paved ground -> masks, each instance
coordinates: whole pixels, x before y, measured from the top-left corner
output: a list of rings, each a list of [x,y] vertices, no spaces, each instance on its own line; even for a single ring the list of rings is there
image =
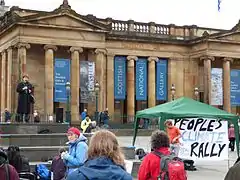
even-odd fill
[[[228,167],[231,167],[234,162],[236,161],[237,157],[236,153],[229,152],[229,162],[228,160],[215,162],[210,161],[200,162],[196,162],[195,164],[198,170],[199,171],[192,172],[188,172],[188,180],[223,180],[228,170]],[[136,148],[142,147],[148,151],[150,150],[150,138],[148,137],[137,137],[136,144]],[[132,138],[130,137],[118,137],[119,142],[121,146],[131,146],[132,142]]]

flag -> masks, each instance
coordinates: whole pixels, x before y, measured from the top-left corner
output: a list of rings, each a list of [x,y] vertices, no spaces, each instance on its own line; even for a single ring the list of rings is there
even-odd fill
[[[221,6],[220,8],[221,2],[223,0],[218,0],[218,10],[220,13],[220,10]]]

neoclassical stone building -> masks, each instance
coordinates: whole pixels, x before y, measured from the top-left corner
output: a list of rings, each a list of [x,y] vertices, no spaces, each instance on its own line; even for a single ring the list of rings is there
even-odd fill
[[[0,18],[1,24],[0,30],[1,74],[1,113],[6,108],[15,111],[17,99],[16,86],[22,74],[27,72],[34,87],[34,94],[36,101],[34,108],[44,114],[53,115],[56,107],[65,107],[65,103],[54,102],[54,64],[55,58],[61,58],[70,59],[71,73],[70,77],[71,87],[71,108],[73,121],[79,120],[79,111],[88,108],[90,114],[94,114],[96,102],[82,103],[80,97],[81,92],[80,87],[81,82],[80,73],[80,62],[89,60],[95,62],[95,79],[100,83],[100,89],[98,105],[100,111],[109,108],[109,113],[117,117],[112,119],[116,121],[127,121],[119,117],[123,115],[134,116],[135,112],[144,108],[151,107],[171,100],[172,96],[170,89],[173,83],[176,89],[174,96],[176,98],[183,96],[195,98],[194,88],[198,87],[200,100],[224,109],[229,112],[240,113],[239,104],[231,105],[231,69],[240,70],[240,22],[230,30],[211,29],[194,26],[183,26],[155,24],[154,22],[144,23],[131,20],[127,21],[114,20],[110,18],[100,19],[92,15],[83,16],[75,12],[65,0],[60,7],[50,12],[22,9],[18,7],[13,7]],[[212,103],[212,68],[222,69],[222,81],[215,82],[222,82],[222,92],[223,102],[219,104]],[[239,86],[235,85],[235,99],[239,100]],[[123,70],[117,69],[117,62],[127,62],[122,64],[118,68],[124,66]],[[120,93],[121,97],[119,99],[116,93]],[[165,62],[165,66],[161,66],[161,62]],[[144,66],[145,70],[141,71]],[[121,87],[119,83],[123,83]]]

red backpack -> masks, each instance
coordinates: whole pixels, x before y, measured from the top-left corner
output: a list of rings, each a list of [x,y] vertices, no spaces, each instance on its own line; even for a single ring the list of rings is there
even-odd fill
[[[152,153],[156,155],[161,159],[160,162],[160,173],[158,179],[159,180],[187,180],[187,174],[184,167],[184,163],[181,159],[177,157],[173,154],[167,155],[162,154],[162,153],[156,151],[152,152]]]

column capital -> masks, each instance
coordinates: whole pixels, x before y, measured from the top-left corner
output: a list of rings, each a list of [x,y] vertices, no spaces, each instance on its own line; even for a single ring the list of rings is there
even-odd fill
[[[1,53],[2,56],[6,54],[6,50],[2,50]]]
[[[234,60],[235,59],[228,57],[224,57],[223,60],[225,62],[229,61],[231,64]]]
[[[107,53],[107,56],[110,57],[115,57],[115,54],[113,53]]]
[[[102,54],[106,55],[107,53],[106,49],[96,49],[95,52],[97,54]]]
[[[215,60],[215,57],[211,56],[203,55],[205,56],[201,56],[200,59],[200,61],[204,61],[208,60],[213,61]]]
[[[7,49],[7,52],[14,50],[13,49],[12,45],[11,47],[10,45]]]
[[[55,51],[57,51],[57,46],[53,45],[45,45],[44,48],[44,50],[47,50],[51,49]]]
[[[30,49],[31,45],[30,47],[30,44],[26,43],[19,43],[15,46],[18,48],[23,48]]]
[[[83,48],[81,47],[74,47],[74,46],[70,48],[70,52],[79,51],[77,52],[81,53],[83,52]]]
[[[127,56],[127,60],[130,61],[132,60],[135,61],[138,59],[136,56]]]
[[[149,56],[151,57],[148,57],[148,61],[150,62],[153,61],[157,61],[158,59],[158,57],[153,56]]]

